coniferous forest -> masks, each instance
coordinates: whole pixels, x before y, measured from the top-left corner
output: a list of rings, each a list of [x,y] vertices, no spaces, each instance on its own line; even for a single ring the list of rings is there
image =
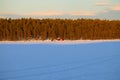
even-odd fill
[[[58,38],[58,37],[62,38],[66,40],[85,40],[90,39],[88,40],[105,39],[120,39],[120,20],[108,20],[90,19],[74,19],[76,20],[68,19],[34,19],[30,18],[26,19],[27,18],[17,19],[10,19],[12,18],[6,19],[2,19],[1,17],[0,22],[0,41],[4,41],[7,40],[12,41],[25,40],[29,40],[33,39],[38,40],[46,40],[48,39],[53,40]]]

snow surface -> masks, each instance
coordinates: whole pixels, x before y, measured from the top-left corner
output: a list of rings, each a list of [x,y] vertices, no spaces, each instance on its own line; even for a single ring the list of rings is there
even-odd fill
[[[0,42],[0,80],[120,80],[120,42],[119,40],[117,41],[102,41],[98,43],[98,41],[95,42],[90,44],[75,44],[67,45],[62,43],[64,42],[52,42],[48,41],[48,43],[43,44],[44,42],[39,43],[35,44],[28,42],[4,42]],[[64,45],[58,45],[58,43],[62,44]],[[66,42],[68,43],[68,41],[63,41]],[[83,43],[85,42],[80,42]]]
[[[39,40],[33,40],[19,41],[0,41],[0,44],[84,44],[88,43],[86,44],[91,43],[105,42],[113,42],[120,41],[120,39],[114,39],[112,40],[66,40],[62,41],[54,40],[55,41],[47,40],[43,40],[45,41]]]

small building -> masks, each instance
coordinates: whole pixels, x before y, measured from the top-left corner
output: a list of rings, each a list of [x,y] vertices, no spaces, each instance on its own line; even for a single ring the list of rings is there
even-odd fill
[[[64,39],[60,37],[59,37],[55,40],[60,41],[64,41]]]

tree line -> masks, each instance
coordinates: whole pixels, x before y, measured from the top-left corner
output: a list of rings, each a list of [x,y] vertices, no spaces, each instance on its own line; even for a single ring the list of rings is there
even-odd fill
[[[120,20],[109,20],[91,19],[74,19],[76,20],[70,19],[36,19],[28,18],[14,19],[8,18],[10,19],[2,19],[1,17],[0,22],[0,41],[8,40],[10,41],[27,40],[35,39],[36,40],[46,40],[48,39],[53,40],[58,38],[58,37],[62,38],[66,40],[84,40],[88,39],[92,40],[101,39],[120,39]]]

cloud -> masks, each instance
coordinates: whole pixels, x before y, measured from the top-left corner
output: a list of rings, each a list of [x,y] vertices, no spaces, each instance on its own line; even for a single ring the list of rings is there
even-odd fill
[[[3,18],[15,18],[13,19],[20,18],[30,18],[28,17],[35,18],[41,18],[39,19],[48,18],[68,18],[72,19],[83,18],[90,18],[95,19],[96,18],[103,19],[107,19],[114,20],[112,19],[116,20],[116,19],[120,20],[120,14],[119,16],[120,12],[120,11],[118,7],[118,6],[113,5],[115,6],[110,6],[110,8],[108,9],[106,9],[102,11],[98,12],[93,11],[89,11],[83,10],[85,11],[73,11],[67,12],[53,11],[38,12],[35,12],[27,14],[22,14],[8,13],[0,13],[0,17]]]
[[[119,5],[115,5],[110,8],[111,10],[120,11],[120,3]]]
[[[90,11],[76,11],[68,13],[69,15],[80,16],[94,16],[96,14],[94,12]]]
[[[0,13],[0,17],[3,18],[13,18],[13,19],[17,18],[21,18],[22,16],[23,15],[13,13],[9,12],[11,13],[5,12],[7,13]]]
[[[41,12],[35,12],[26,14],[24,15],[35,16],[53,16],[56,15],[54,16],[58,15],[62,15],[64,13],[57,11],[45,11]]]
[[[96,18],[105,19],[116,20],[120,20],[120,14],[119,16],[120,12],[120,11],[110,10],[108,11],[103,13],[103,12],[97,14],[96,17]]]
[[[91,11],[73,11],[67,12],[53,11],[45,11],[41,12],[34,12],[26,14],[23,15],[32,16],[61,16],[66,15],[79,16],[91,16],[95,15],[95,13]]]
[[[8,14],[10,13],[5,14],[4,12],[4,14],[0,14],[0,16],[7,17],[13,17],[11,18],[18,17],[16,18],[23,17],[46,17],[44,18],[49,17],[56,17],[54,18],[58,17],[69,16],[92,16],[96,15],[94,12],[90,11],[72,11],[68,12],[54,11],[45,11],[41,12],[35,12],[23,14],[20,15],[19,13],[19,15],[15,14],[10,14],[12,13]]]
[[[94,5],[97,6],[109,6],[111,4],[108,2],[98,2]]]

